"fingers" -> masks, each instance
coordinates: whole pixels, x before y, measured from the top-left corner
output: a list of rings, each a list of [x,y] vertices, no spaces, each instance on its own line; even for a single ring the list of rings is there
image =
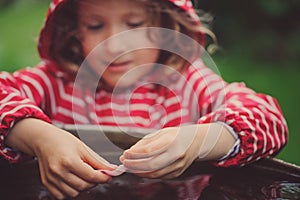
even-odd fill
[[[190,165],[193,160],[198,156],[198,150],[199,146],[198,143],[199,139],[196,139],[198,126],[185,126],[187,127],[171,128],[165,129],[152,137],[148,138],[144,138],[141,142],[134,146],[123,154],[120,159],[124,166],[128,168],[132,172],[141,174],[147,177],[163,177],[161,176],[172,177],[177,176],[182,173],[185,168]],[[182,162],[183,159],[187,162]]]
[[[70,157],[59,162],[56,163],[57,159],[53,162],[48,162],[48,160],[39,159],[39,163],[41,175],[42,182],[55,197],[59,199],[62,199],[66,197],[74,197],[78,195],[82,191],[90,188],[94,186],[98,183],[104,183],[110,181],[111,177],[94,168],[86,162],[83,161],[85,160],[90,163],[94,163],[95,166],[108,169],[112,169],[112,167],[108,167],[106,163],[102,160],[98,158],[97,159],[89,153],[84,155],[84,159],[80,159],[80,157]]]
[[[168,134],[164,134],[164,131],[160,131],[162,132],[157,132],[153,134],[149,135],[145,137],[123,153],[124,158],[127,159],[143,159],[151,157],[155,155],[157,155],[161,154],[166,151],[169,147],[174,141],[176,137],[176,133],[172,135]]]
[[[124,173],[127,169],[127,168],[122,165],[119,166],[115,165],[114,165],[108,162],[88,147],[86,147],[89,153],[89,154],[85,160],[88,163],[100,172],[101,172],[104,174],[111,176],[118,176]]]
[[[76,170],[72,169],[71,171],[63,171],[65,170],[53,171],[42,172],[42,182],[56,198],[61,199],[65,197],[73,197],[77,196],[80,192],[93,187],[98,183],[103,183],[109,181],[112,177],[108,176],[101,172],[93,169],[89,166],[83,167],[88,164],[83,164]]]
[[[58,189],[57,188],[57,187],[50,182],[46,172],[48,170],[45,170],[40,160],[39,161],[39,165],[41,180],[44,186],[48,189],[50,193],[58,199],[64,199],[65,195]]]
[[[62,200],[66,198],[64,197],[66,197],[64,193],[62,192],[56,187],[50,183],[47,184],[43,183],[47,188],[52,195],[57,199]]]
[[[137,172],[136,175],[141,177],[150,178],[151,178],[170,179],[175,178],[181,175],[185,170],[188,166],[183,159],[179,160],[178,160],[166,167],[159,170],[150,172],[146,172],[142,173],[143,172]]]
[[[63,180],[63,184],[60,186],[63,188],[65,183],[66,187],[64,190],[64,191],[68,191],[69,189],[68,187],[72,188],[77,191],[83,191],[87,189],[91,188],[95,186],[95,183],[93,183],[86,181],[78,176],[71,173],[67,174],[66,174],[62,180]]]
[[[50,171],[45,169],[40,164],[41,180],[42,182],[53,195],[58,199],[63,199],[67,196],[72,197],[78,196],[80,189],[84,189],[87,188],[87,187],[83,188],[84,187],[80,188],[81,187],[76,188],[76,186],[81,185],[85,185],[83,180],[73,177],[75,178],[70,178],[70,174],[66,172],[64,177],[62,180],[61,176],[55,173],[51,173]],[[85,183],[89,188],[93,186],[88,183]],[[73,179],[78,179],[76,180],[71,180]]]
[[[110,163],[100,156],[95,152],[87,146],[85,146],[85,147],[87,151],[85,155],[83,157],[84,162],[85,162],[91,166],[95,169],[101,170],[105,169],[106,170],[114,170],[119,166]]]
[[[132,171],[140,171],[145,172],[154,171],[167,167],[174,162],[183,158],[184,156],[184,154],[179,154],[175,153],[171,154],[170,153],[166,151],[166,152],[159,154],[153,157],[150,157],[142,159],[128,159],[124,156],[125,157],[121,157],[121,162],[122,160],[123,165]]]
[[[119,167],[112,171],[110,170],[102,170],[100,171],[111,176],[118,176],[122,174],[127,171],[127,168],[125,166],[121,165]]]
[[[52,195],[56,197],[58,199],[63,199],[67,197],[74,197],[78,196],[80,191],[75,189],[64,182],[59,182],[55,181],[58,179],[56,179],[52,181],[54,182],[47,181],[49,182],[45,183],[44,184]]]
[[[93,169],[93,167],[88,164],[83,162],[81,165],[76,165],[78,166],[74,167],[73,166],[69,168],[72,173],[84,180],[91,183],[103,183],[108,182],[111,178],[111,177],[103,173],[99,170]],[[103,170],[105,167],[104,165]]]

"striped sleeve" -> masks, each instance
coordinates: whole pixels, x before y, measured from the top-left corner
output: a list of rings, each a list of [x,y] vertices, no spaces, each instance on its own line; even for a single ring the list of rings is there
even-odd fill
[[[194,89],[198,96],[198,104],[201,116],[197,123],[223,122],[231,127],[238,135],[240,143],[238,152],[232,157],[227,158],[224,160],[215,162],[215,165],[224,167],[235,166],[242,166],[268,156],[274,156],[286,145],[288,136],[288,128],[284,117],[276,99],[268,95],[263,94],[259,94],[248,88],[242,83],[234,83],[228,84],[222,80],[219,76],[205,67],[200,70],[194,70],[191,76],[196,76],[195,72],[199,74],[200,81],[194,83]]]
[[[49,118],[47,117],[37,104],[40,103],[43,97],[42,90],[39,83],[35,80],[26,75],[26,73],[15,73],[14,75],[4,72],[0,73],[0,155],[7,160],[12,163],[21,161],[30,157],[12,149],[5,145],[5,137],[8,135],[9,131],[17,121],[30,117],[40,119],[45,121],[50,122]]]

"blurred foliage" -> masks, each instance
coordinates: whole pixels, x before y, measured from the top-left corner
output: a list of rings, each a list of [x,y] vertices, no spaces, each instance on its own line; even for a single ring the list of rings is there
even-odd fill
[[[252,59],[264,62],[276,63],[280,62],[282,64],[288,60],[294,64],[299,61],[300,55],[300,0],[288,0],[284,1],[280,0],[261,0],[245,1],[233,0],[227,1],[205,0],[199,0],[198,7],[210,13],[214,18],[213,29],[220,42],[220,46],[226,49],[238,47],[243,54],[247,54]]]
[[[281,159],[300,165],[300,158],[298,154],[300,147],[300,128],[298,124],[300,109],[300,91],[298,87],[300,83],[299,75],[300,71],[299,63],[300,59],[300,0],[256,0],[248,1],[232,0],[228,1],[206,0],[198,0],[197,4],[199,8],[210,13],[213,17],[212,28],[218,39],[221,50],[214,55],[213,58],[223,78],[229,82],[236,81],[243,81],[250,87],[259,92],[270,94],[278,100],[286,117],[289,127],[290,136],[288,144],[278,156]],[[39,60],[36,47],[36,41],[46,13],[50,0],[0,0],[0,71],[13,71],[19,68],[29,65],[34,66]]]
[[[8,6],[16,2],[14,1],[16,0],[0,0],[0,9]]]

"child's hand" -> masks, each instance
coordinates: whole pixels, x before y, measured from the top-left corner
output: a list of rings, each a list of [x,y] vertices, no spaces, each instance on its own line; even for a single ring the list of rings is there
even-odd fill
[[[38,120],[32,119],[26,119],[17,123],[12,130],[8,138],[7,142],[9,145],[32,155],[37,156],[39,165],[41,178],[42,182],[53,195],[58,199],[62,199],[68,196],[73,197],[77,196],[79,192],[90,188],[99,183],[104,183],[110,180],[111,177],[101,172],[102,169],[110,170],[114,170],[115,166],[110,164],[93,151],[78,139],[69,133],[54,126]]]
[[[61,200],[65,195],[73,197],[77,196],[79,192],[92,187],[99,183],[103,183],[109,181],[111,177],[101,172],[102,169],[111,170],[115,168],[108,163],[81,142],[68,133],[60,133],[61,137],[53,138],[52,145],[48,140],[48,144],[40,148],[39,152],[37,154],[43,184],[48,188],[50,192]]]
[[[182,174],[191,164],[195,159],[206,160],[216,160],[226,155],[233,146],[235,142],[235,139],[229,131],[221,124],[214,123],[210,124],[200,124],[178,127],[166,128],[145,137],[129,149],[124,152],[120,159],[124,166],[130,171],[144,177],[153,178],[174,178]]]
[[[199,131],[197,131],[197,125],[191,125],[191,126],[168,128],[163,129],[153,134],[147,136],[129,149],[124,152],[120,159],[123,164],[132,172],[144,177],[155,178],[173,178],[178,176],[183,173],[185,169],[191,165],[191,163],[198,157],[201,141],[199,138]]]

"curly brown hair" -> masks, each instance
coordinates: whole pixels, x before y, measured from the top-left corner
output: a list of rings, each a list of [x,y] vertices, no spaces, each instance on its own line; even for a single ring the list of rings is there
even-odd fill
[[[190,16],[179,8],[167,1],[155,0],[133,0],[139,2],[144,3],[150,18],[154,24],[154,22],[159,16],[160,22],[160,27],[172,30],[175,30],[173,34],[168,36],[168,38],[164,38],[164,42],[169,45],[172,44],[174,49],[182,49],[181,53],[185,51],[184,55],[177,55],[171,52],[161,50],[159,58],[157,62],[158,63],[170,66],[178,71],[183,70],[191,60],[200,56],[201,49],[199,49],[199,45],[192,45],[194,46],[187,45],[178,39],[180,33],[184,34],[191,38],[199,44],[203,44],[203,42],[199,36],[210,33],[201,23],[201,25]],[[73,71],[77,71],[79,67],[85,59],[83,54],[82,47],[78,30],[78,15],[77,11],[79,0],[67,0],[64,5],[57,8],[56,14],[52,16],[53,31],[49,53],[51,58],[69,70]]]

